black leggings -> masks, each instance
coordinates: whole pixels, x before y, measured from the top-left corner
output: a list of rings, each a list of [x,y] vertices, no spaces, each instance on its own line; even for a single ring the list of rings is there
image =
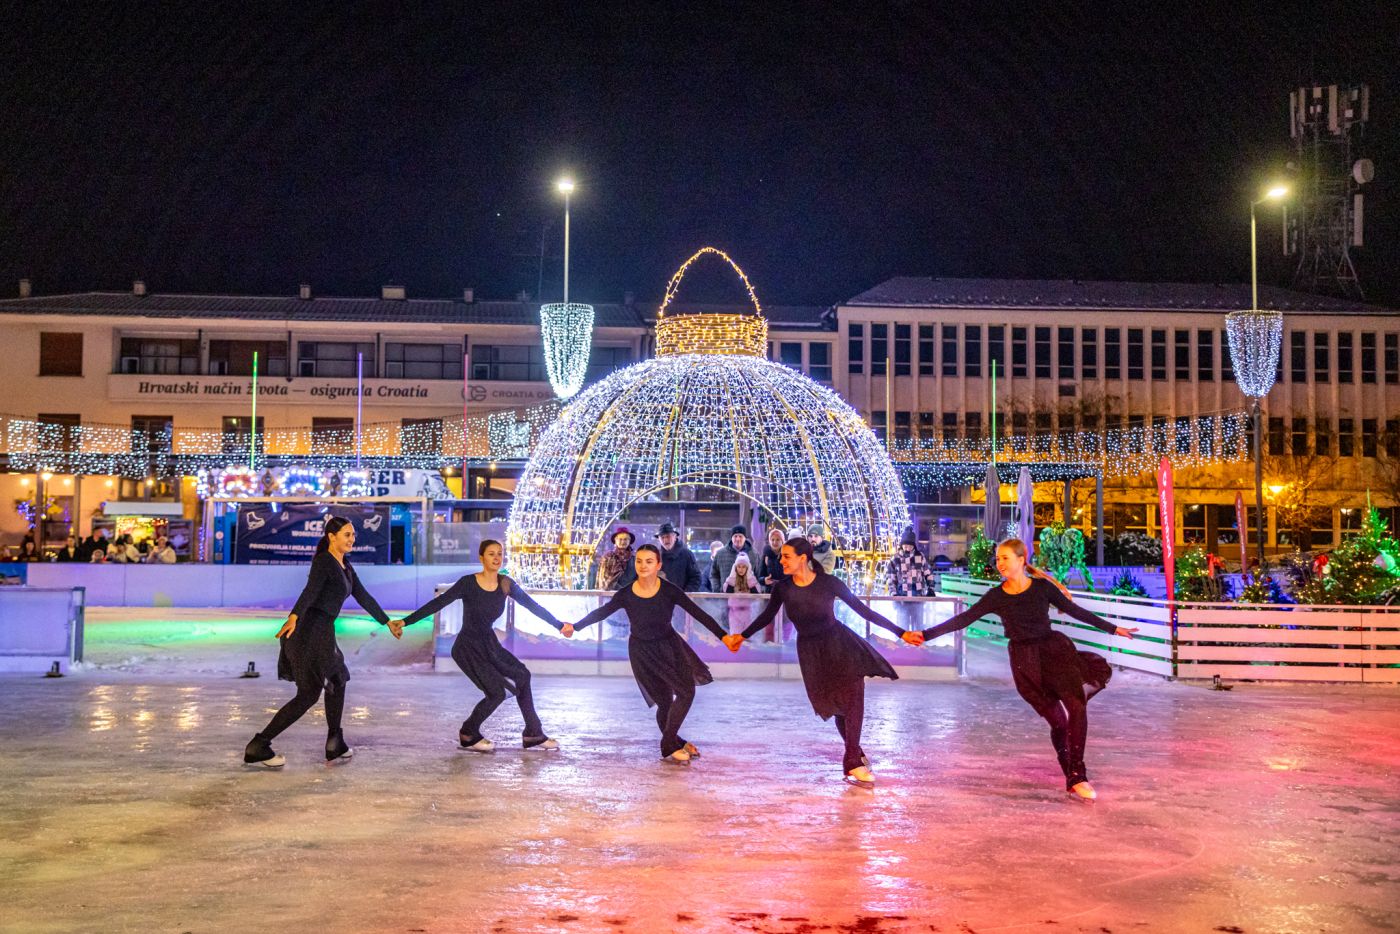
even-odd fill
[[[284,731],[311,709],[323,692],[320,685],[299,685],[296,695],[279,710],[262,732],[262,736],[270,741]],[[324,690],[324,703],[328,733],[340,733],[345,700],[345,684],[327,684]]]
[[[864,681],[860,680],[853,683],[841,692],[839,703],[841,712],[834,716],[836,729],[844,741],[843,770],[848,772],[863,765],[864,754],[860,741],[863,724],[864,710]]]
[[[516,689],[516,697],[524,722],[523,736],[528,737],[541,737],[545,735],[534,705],[531,686],[531,673],[517,660],[510,675]],[[460,734],[472,741],[482,738],[481,729],[484,723],[506,699],[507,691],[503,680],[498,679],[488,687],[484,697],[476,704],[468,718],[461,725]],[[459,660],[459,666],[466,672],[466,666]]]
[[[1051,739],[1066,779],[1066,787],[1070,788],[1077,783],[1088,780],[1084,761],[1087,736],[1087,711],[1085,699],[1073,698],[1062,698],[1040,713],[1051,726]]]
[[[657,706],[656,719],[662,734],[660,744],[662,757],[668,756],[685,746],[686,740],[680,736],[679,731],[694,701],[696,694],[694,686],[690,686],[674,693],[668,690],[660,692],[658,696],[653,696]]]

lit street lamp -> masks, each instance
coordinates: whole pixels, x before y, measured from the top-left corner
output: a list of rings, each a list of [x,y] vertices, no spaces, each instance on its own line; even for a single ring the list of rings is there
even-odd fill
[[[591,350],[591,334],[594,321],[594,308],[590,305],[569,302],[570,198],[575,188],[574,180],[566,176],[556,181],[556,189],[565,198],[563,303],[541,304],[541,331],[548,375],[553,389],[560,398],[569,399],[582,388]]]
[[[1265,201],[1282,199],[1289,192],[1285,186],[1277,185],[1272,187],[1260,198],[1251,202],[1251,272],[1252,302],[1250,311],[1233,312],[1226,316],[1227,335],[1236,382],[1246,396],[1254,399],[1252,408],[1255,470],[1257,551],[1261,569],[1263,564],[1265,531],[1262,474],[1262,400],[1275,382],[1281,349],[1283,317],[1280,311],[1260,311],[1258,305],[1257,242],[1256,207]]]

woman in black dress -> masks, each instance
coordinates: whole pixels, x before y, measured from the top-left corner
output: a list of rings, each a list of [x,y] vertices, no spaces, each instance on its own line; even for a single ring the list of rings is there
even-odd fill
[[[875,780],[860,742],[864,710],[864,678],[873,677],[898,678],[893,668],[870,644],[834,617],[835,600],[840,599],[866,620],[891,632],[911,644],[921,644],[917,633],[907,632],[861,603],[845,584],[825,571],[815,557],[812,543],[797,537],[786,542],[779,553],[785,575],[775,588],[767,606],[742,633],[723,639],[734,653],[744,641],[765,628],[783,608],[797,633],[797,652],[804,683],[813,709],[822,719],[835,718],[836,727],[845,744],[842,767],[849,782],[871,788]]]
[[[379,622],[387,626],[389,618],[359,580],[348,559],[356,538],[353,524],[342,516],[327,519],[312,562],[307,584],[277,636],[281,643],[278,665],[278,678],[296,683],[298,694],[278,711],[269,724],[246,745],[244,763],[277,769],[285,765],[285,758],[273,751],[270,742],[307,712],[323,693],[328,733],[324,757],[329,761],[354,755],[342,736],[341,721],[345,700],[345,685],[350,677],[344,658],[335,640],[334,622],[347,598],[353,595],[359,605]]]
[[[1106,661],[1095,653],[1079,651],[1067,636],[1050,628],[1049,607],[1110,634],[1131,638],[1138,629],[1118,627],[1073,603],[1061,587],[1027,564],[1027,551],[1023,542],[1013,538],[997,547],[996,566],[1004,580],[1001,586],[988,591],[968,609],[921,633],[925,640],[962,629],[986,615],[999,615],[1009,642],[1009,652],[1014,682],[1020,696],[1050,724],[1052,741],[1070,793],[1084,800],[1094,800],[1097,794],[1088,780],[1084,759],[1087,736],[1087,701],[1106,686],[1113,672]]]
[[[499,573],[503,562],[503,551],[500,542],[487,539],[478,548],[483,568],[480,572],[462,577],[449,589],[403,619],[389,624],[397,639],[405,626],[431,616],[455,600],[462,601],[462,625],[452,648],[452,657],[462,671],[484,695],[458,730],[461,748],[484,753],[494,751],[494,743],[480,733],[484,721],[504,702],[507,693],[516,695],[524,722],[522,742],[524,748],[550,750],[559,749],[558,742],[546,735],[533,703],[530,672],[496,637],[492,624],[504,613],[507,599],[515,601],[558,630],[564,625],[533,599],[517,582]]]
[[[726,635],[718,623],[677,586],[660,578],[661,554],[654,545],[646,544],[637,549],[634,562],[637,580],[619,590],[608,602],[563,631],[566,636],[604,619],[622,609],[630,620],[629,657],[636,681],[648,706],[657,706],[656,720],[661,730],[660,750],[664,760],[681,763],[700,756],[699,750],[678,733],[693,702],[696,686],[712,683],[713,678],[707,666],[672,626],[673,609],[678,606],[720,639]]]

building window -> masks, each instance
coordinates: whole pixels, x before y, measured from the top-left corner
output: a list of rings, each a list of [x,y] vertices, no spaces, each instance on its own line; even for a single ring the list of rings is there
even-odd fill
[[[125,374],[183,375],[199,375],[199,341],[194,339],[124,337],[120,340],[120,361],[119,372]]]
[[[1175,333],[1175,359],[1174,374],[1177,381],[1190,381],[1191,376],[1190,369],[1190,331],[1178,329]]]
[[[1081,328],[1082,355],[1081,366],[1083,379],[1097,379],[1098,371],[1098,359],[1097,330],[1093,328]]]
[[[1307,379],[1307,365],[1306,332],[1298,331],[1290,331],[1290,378],[1293,383],[1305,383]]]
[[[876,410],[872,412],[871,425],[873,431],[882,443],[886,443],[887,433],[887,412],[883,410]]]
[[[1384,335],[1384,360],[1385,382],[1392,385],[1400,382],[1400,334],[1389,333]]]
[[[375,345],[371,342],[338,342],[304,341],[299,344],[297,376],[304,377],[343,378],[356,378],[361,356],[363,354],[363,376],[370,378],[375,377]]]
[[[1330,456],[1332,447],[1331,440],[1331,422],[1326,419],[1319,419],[1314,424],[1314,452],[1321,456]]]
[[[1215,377],[1214,330],[1197,330],[1197,378],[1199,382],[1213,382]]]
[[[1222,382],[1229,382],[1234,380],[1234,371],[1232,358],[1228,340],[1227,331],[1219,331],[1221,362],[1221,378]]]
[[[1377,457],[1378,447],[1377,443],[1378,427],[1378,419],[1363,419],[1361,439],[1362,443],[1362,456],[1372,458]]]
[[[935,440],[935,433],[934,412],[923,411],[919,413],[919,439],[922,441],[931,441]]]
[[[443,423],[441,418],[406,418],[401,420],[399,447],[400,454],[437,455],[443,451]]]
[[[1121,379],[1121,330],[1117,328],[1106,328],[1104,336],[1105,346],[1105,378],[1112,380]]]
[[[907,376],[911,374],[912,349],[911,343],[911,326],[907,324],[898,324],[894,325],[895,337],[894,360],[895,376]]]
[[[585,377],[586,382],[590,383],[603,378],[618,370],[626,368],[635,362],[632,348],[627,346],[615,347],[592,347]],[[797,344],[798,359],[800,364],[801,345]]]
[[[812,379],[829,384],[832,380],[831,344],[824,342],[816,342],[808,344],[809,364],[809,375]]]
[[[1339,418],[1338,425],[1338,457],[1354,457],[1354,420],[1350,418]]]
[[[907,442],[911,441],[911,413],[907,411],[897,411],[895,414],[895,434],[894,438],[896,442]]]
[[[871,351],[870,371],[872,375],[887,375],[887,358],[889,353],[888,324],[871,324],[870,352]]]
[[[1376,335],[1373,331],[1361,334],[1361,383],[1366,384],[1375,384],[1377,380],[1377,356]]]
[[[959,439],[958,416],[956,412],[944,412],[942,415],[942,433],[945,444],[953,443]]]
[[[988,326],[988,357],[989,363],[995,366],[995,372],[1003,378],[1006,374],[1005,341],[1005,326],[999,325]]]
[[[440,344],[385,342],[384,347],[384,374],[386,378],[420,379],[425,380],[458,380],[462,379],[463,354],[459,344]]]
[[[1314,332],[1313,336],[1314,344],[1314,380],[1318,383],[1326,383],[1330,381],[1330,335],[1326,332]]]
[[[1035,340],[1035,374],[1037,378],[1050,378],[1052,374],[1051,355],[1052,351],[1051,338],[1051,327],[1036,327],[1034,336]]]
[[[312,455],[345,455],[354,453],[354,419],[347,417],[312,417]]]
[[[1388,419],[1385,424],[1383,443],[1383,448],[1387,457],[1393,459],[1400,458],[1400,420]]]
[[[249,416],[224,416],[222,420],[221,439],[221,450],[223,454],[232,457],[247,456],[251,445],[256,444],[256,454],[260,455],[265,452],[265,441],[264,420],[262,416],[258,416],[256,422],[256,441],[250,435],[250,426],[253,424]]]
[[[1290,449],[1292,454],[1296,456],[1306,455],[1309,453],[1308,446],[1308,428],[1306,418],[1294,417],[1291,421],[1291,440]]]
[[[1035,412],[1033,421],[1034,429],[1032,443],[1032,450],[1038,453],[1049,453],[1051,449],[1052,415],[1048,412]]]
[[[931,376],[935,374],[935,353],[934,349],[935,333],[933,325],[921,324],[918,329],[919,376]]]
[[[258,369],[259,375],[284,377],[288,375],[287,354],[287,342],[279,341],[210,340],[208,369],[209,375],[251,376],[253,372],[253,356],[257,354]],[[125,362],[126,352],[124,348],[123,355]]]
[[[1201,504],[1183,504],[1182,509],[1182,541],[1187,544],[1198,544],[1205,542],[1207,524],[1206,520],[1208,507]]]
[[[1075,329],[1071,327],[1059,327],[1058,332],[1058,374],[1060,379],[1074,379],[1076,375],[1075,368]]]
[[[541,345],[504,345],[472,344],[471,349],[471,380],[478,381],[544,382],[549,379]]]
[[[942,353],[941,371],[943,376],[956,376],[958,352],[957,341],[957,327],[953,325],[943,325],[941,330],[942,338]]]
[[[798,342],[782,342],[777,345],[777,360],[782,364],[799,372],[802,370],[802,345]]]
[[[1342,384],[1352,384],[1354,375],[1354,342],[1353,334],[1349,332],[1340,332],[1337,336],[1337,383]]]
[[[964,359],[964,375],[979,378],[982,374],[982,329],[980,325],[965,325]]]
[[[982,413],[977,411],[967,412],[964,417],[964,432],[967,439],[974,442],[980,440],[982,433]]]
[[[67,453],[81,452],[80,434],[81,414],[39,413],[36,417],[39,446],[45,452]]]
[[[1128,380],[1144,380],[1144,331],[1140,329],[1128,329]]]
[[[1268,421],[1268,453],[1272,456],[1282,456],[1286,454],[1286,439],[1284,418],[1279,417],[1270,417]]]
[[[131,451],[135,454],[169,454],[173,446],[173,417],[166,415],[137,415],[131,417]]]
[[[1167,333],[1166,329],[1152,329],[1151,334],[1151,378],[1155,381],[1165,381],[1167,377],[1166,351]]]
[[[863,374],[864,354],[864,329],[862,324],[849,324],[848,339],[848,372],[852,374]]]
[[[40,343],[39,376],[82,376],[83,337],[81,333],[40,332]]]
[[[1012,375],[1016,377],[1027,377],[1028,370],[1027,327],[1012,327]]]

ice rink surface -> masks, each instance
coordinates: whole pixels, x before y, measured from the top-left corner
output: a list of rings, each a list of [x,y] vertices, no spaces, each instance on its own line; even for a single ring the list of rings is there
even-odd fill
[[[798,682],[720,680],[701,689],[685,733],[705,754],[688,767],[660,763],[655,723],[630,678],[537,677],[535,693],[546,728],[564,744],[558,753],[520,750],[520,715],[510,700],[487,726],[499,749],[490,756],[457,750],[455,729],[477,697],[466,678],[426,672],[426,630],[410,630],[402,644],[353,621],[341,640],[351,667],[346,729],[355,759],[326,766],[320,707],[276,742],[289,764],[280,772],[245,770],[241,747],[293,690],[273,677],[277,620],[263,613],[89,611],[87,670],[62,680],[0,676],[0,931],[757,932],[1400,931],[1400,691],[1382,688],[1241,685],[1227,693],[1123,673],[1090,706],[1089,770],[1102,798],[1091,806],[1067,798],[1042,724],[1013,692],[1002,647],[974,647],[971,677],[959,683],[870,682],[865,739],[879,782],[872,792],[842,783],[836,730],[813,715]],[[267,673],[256,681],[235,677],[251,658]]]

